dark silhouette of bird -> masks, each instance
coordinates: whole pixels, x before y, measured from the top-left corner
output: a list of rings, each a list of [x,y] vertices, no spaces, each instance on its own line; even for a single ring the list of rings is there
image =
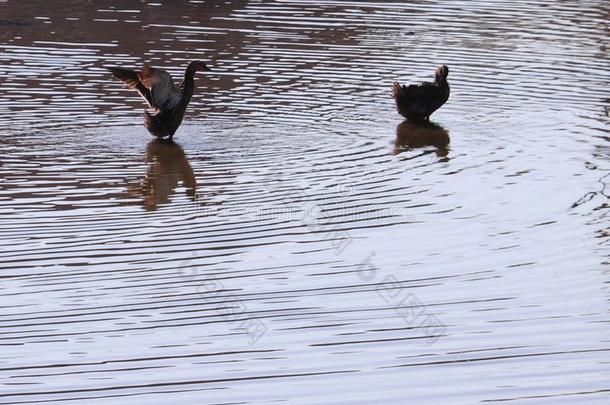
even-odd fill
[[[114,76],[127,84],[129,88],[137,91],[147,103],[150,108],[155,110],[153,114],[145,110],[145,126],[152,135],[159,138],[167,138],[171,141],[182,121],[187,107],[192,97],[195,87],[194,76],[196,72],[210,70],[203,61],[193,61],[188,66],[184,74],[184,80],[176,87],[169,73],[164,70],[145,66],[140,72],[114,67],[107,68]]]
[[[405,86],[395,82],[393,86],[393,94],[396,104],[398,112],[408,120],[415,122],[428,122],[430,115],[444,104],[448,100],[450,93],[450,88],[447,79],[449,68],[445,65],[439,65],[435,71],[435,82],[426,82],[416,85]]]

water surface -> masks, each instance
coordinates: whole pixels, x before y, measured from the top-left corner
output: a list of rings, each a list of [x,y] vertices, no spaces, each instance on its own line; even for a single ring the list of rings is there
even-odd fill
[[[0,151],[0,403],[243,404],[350,404],[597,403],[608,403],[610,363],[608,248],[608,19],[610,11],[604,1],[454,2],[281,1],[78,3],[10,2],[0,3]],[[167,69],[177,79],[190,59],[204,59],[214,71],[198,77],[198,91],[173,146],[152,141],[142,124],[143,102],[108,74],[104,66],[140,67],[144,62]],[[451,99],[432,118],[434,125],[424,128],[401,122],[390,96],[392,82],[429,81],[438,63],[450,65]]]

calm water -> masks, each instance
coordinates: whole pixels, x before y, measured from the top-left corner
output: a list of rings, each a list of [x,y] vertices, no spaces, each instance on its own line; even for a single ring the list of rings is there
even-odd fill
[[[0,350],[0,403],[157,404],[471,404],[480,402],[608,404],[610,400],[610,323],[608,282],[609,76],[609,5],[603,1],[410,2],[318,1],[138,2],[52,3],[7,1],[0,3]],[[145,62],[167,69],[177,78],[191,59],[208,61],[214,72],[198,76],[198,91],[174,145],[155,143],[142,125],[143,102],[105,71],[102,66],[138,67]],[[451,99],[432,117],[437,126],[425,129],[402,123],[390,96],[392,82],[429,81],[438,62],[450,65]]]

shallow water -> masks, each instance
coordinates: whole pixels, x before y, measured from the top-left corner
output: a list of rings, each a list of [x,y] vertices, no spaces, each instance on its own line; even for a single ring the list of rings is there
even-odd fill
[[[191,404],[265,403],[316,404],[470,404],[479,402],[608,404],[610,363],[608,272],[608,65],[608,4],[602,1],[476,2],[380,2],[330,1],[139,3],[117,6],[111,2],[79,3],[0,2],[0,150],[0,404],[52,403]],[[174,145],[154,143],[142,125],[142,102],[102,69],[106,66],[136,67],[146,61],[179,76],[188,60],[208,61],[214,72],[198,77],[198,91]],[[401,122],[390,97],[391,83],[429,80],[437,63],[450,65],[450,101],[432,116],[435,125],[425,129]]]

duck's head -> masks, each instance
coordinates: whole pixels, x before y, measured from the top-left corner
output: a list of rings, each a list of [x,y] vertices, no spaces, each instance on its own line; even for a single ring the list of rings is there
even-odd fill
[[[438,66],[435,73],[435,77],[436,81],[446,80],[449,72],[449,69],[447,65],[442,64]]]
[[[188,70],[195,72],[200,71],[209,71],[212,69],[209,69],[205,63],[201,61],[194,61],[190,63],[188,67]]]

